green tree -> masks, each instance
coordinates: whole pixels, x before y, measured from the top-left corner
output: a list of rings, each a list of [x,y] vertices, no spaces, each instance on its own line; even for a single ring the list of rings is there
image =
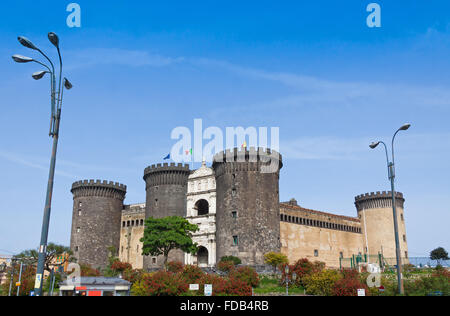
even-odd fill
[[[174,249],[180,249],[186,253],[196,254],[198,250],[197,244],[193,243],[191,234],[199,230],[197,225],[189,223],[189,221],[181,217],[175,216],[170,217],[155,219],[151,217],[146,220],[145,223],[144,237],[140,240],[143,244],[143,255],[150,255],[155,256],[164,255],[164,266],[166,270],[169,252]]]
[[[34,289],[35,282],[36,268],[30,265],[23,266],[21,280],[20,291],[19,296],[28,296],[30,292]],[[3,295],[8,295],[9,292],[10,282],[11,269],[15,270],[13,271],[13,279],[11,289],[11,293],[14,297],[17,292],[17,288],[16,284],[19,280],[20,263],[15,263],[13,267],[9,267],[7,271],[7,276],[4,280],[4,282],[1,286]]]
[[[46,256],[44,265],[44,269],[49,272],[50,272],[52,268],[55,264],[55,259],[61,255],[68,254],[68,256],[62,256],[61,258],[62,260],[58,262],[59,265],[63,265],[67,262],[73,261],[72,252],[69,247],[52,243],[47,244]],[[36,265],[38,261],[38,249],[31,249],[30,250],[26,250],[15,256],[15,258],[21,261],[25,264],[30,265]]]
[[[439,247],[430,252],[430,259],[433,260],[437,260],[439,266],[441,264],[441,260],[449,260],[448,253],[443,247]]]
[[[281,253],[273,252],[269,252],[264,255],[265,263],[273,267],[275,273],[278,266],[287,264],[289,263],[287,256]]]

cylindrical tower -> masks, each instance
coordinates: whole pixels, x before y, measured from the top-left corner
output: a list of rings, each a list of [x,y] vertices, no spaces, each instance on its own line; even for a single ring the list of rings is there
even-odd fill
[[[384,192],[368,193],[355,197],[355,203],[361,223],[364,241],[364,246],[365,252],[371,255],[376,255],[380,253],[387,259],[392,258],[396,258],[396,254],[392,200],[392,196],[391,192],[382,191]],[[404,204],[405,200],[402,193],[396,191],[396,204],[399,240],[400,242],[400,251],[402,258],[408,258],[408,252],[404,211]],[[394,264],[395,260],[390,260],[389,263]]]
[[[281,247],[280,239],[279,172],[282,167],[282,156],[277,152],[261,148],[257,150],[253,148],[240,150],[236,149],[218,153],[214,158],[213,167],[215,172],[217,200],[216,209],[216,220],[217,262],[224,256],[232,255],[240,258],[243,264],[252,265],[264,265],[264,254],[271,251],[279,252]]]
[[[169,164],[161,164],[153,165],[145,169],[143,178],[146,183],[146,217],[161,218],[172,216],[186,217],[186,205],[187,183],[190,172],[189,165],[177,164],[173,163]],[[156,258],[144,257],[144,267],[148,269],[162,268],[163,263],[162,257]],[[181,251],[172,251],[169,255],[169,261],[177,261],[184,262],[184,253]]]
[[[83,264],[88,264],[95,268],[103,268],[108,264],[109,248],[113,246],[117,251],[119,247],[120,239],[121,214],[126,193],[126,186],[118,183],[105,181],[84,180],[73,183],[71,191],[74,198],[71,237],[71,248],[78,263]]]

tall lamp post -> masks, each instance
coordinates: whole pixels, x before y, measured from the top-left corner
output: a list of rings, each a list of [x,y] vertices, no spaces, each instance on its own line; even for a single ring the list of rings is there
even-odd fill
[[[289,278],[289,274],[290,270],[289,265],[286,265],[285,268],[285,274],[286,292],[285,296],[289,296],[289,284],[293,284],[295,281],[297,277],[296,273],[294,271],[290,280]]]
[[[14,61],[20,63],[25,63],[34,62],[44,67],[46,70],[36,72],[32,74],[33,79],[38,80],[42,79],[47,73],[50,75],[51,83],[51,114],[49,136],[53,138],[53,143],[47,189],[40,243],[35,285],[35,295],[38,296],[42,295],[42,291],[45,260],[51,209],[51,205],[55,171],[57,147],[58,146],[59,132],[64,87],[67,91],[72,88],[72,85],[66,78],[62,79],[62,60],[59,45],[59,38],[55,33],[50,32],[47,37],[57,49],[59,60],[59,66],[58,86],[56,86],[56,77],[55,68],[50,58],[34,45],[31,41],[24,37],[18,37],[18,41],[24,46],[30,49],[37,51],[49,62],[50,66],[32,58],[19,55],[12,56]]]
[[[388,173],[388,177],[391,183],[392,205],[393,209],[394,229],[396,252],[397,270],[398,286],[398,290],[400,295],[404,294],[404,290],[402,274],[402,265],[400,245],[399,241],[398,228],[398,219],[397,215],[396,206],[395,188],[394,184],[395,180],[395,166],[394,145],[394,141],[397,134],[401,131],[405,131],[410,128],[411,124],[405,124],[397,130],[393,136],[391,145],[392,153],[392,161],[389,161],[389,156],[387,146],[383,141],[378,141],[371,144],[370,148],[374,149],[380,144],[384,145],[385,150],[387,163]]]

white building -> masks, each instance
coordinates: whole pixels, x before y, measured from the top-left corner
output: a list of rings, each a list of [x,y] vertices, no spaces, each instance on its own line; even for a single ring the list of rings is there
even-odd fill
[[[214,172],[212,168],[207,167],[204,161],[201,167],[193,172],[188,178],[187,197],[187,218],[191,224],[195,224],[199,226],[199,231],[193,234],[193,241],[198,244],[199,250],[197,255],[185,254],[185,264],[197,264],[201,267],[213,267],[216,263],[216,186]]]

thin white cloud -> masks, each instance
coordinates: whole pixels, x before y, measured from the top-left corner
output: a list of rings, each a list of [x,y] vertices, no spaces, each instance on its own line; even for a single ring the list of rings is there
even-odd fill
[[[393,84],[362,82],[340,82],[312,77],[299,74],[271,72],[235,65],[227,62],[207,59],[197,59],[192,61],[194,64],[211,67],[218,67],[238,75],[259,80],[269,80],[299,90],[299,94],[281,98],[266,103],[266,106],[281,106],[286,105],[290,106],[294,105],[301,106],[343,106],[348,105],[363,106],[367,105],[379,107],[383,106],[408,104],[409,106],[430,107],[450,107],[450,88],[437,86],[429,87],[399,84]],[[254,106],[260,107],[260,104]]]
[[[11,162],[28,167],[48,172],[48,165],[41,164],[38,159],[33,159],[29,157],[25,157],[14,153],[6,152],[0,152],[0,158],[2,158]],[[55,172],[56,176],[57,175],[73,179],[77,178],[76,176],[66,172],[57,170]]]
[[[93,48],[87,49],[66,52],[68,63],[67,69],[73,69],[89,67],[100,65],[121,65],[133,67],[149,66],[154,67],[162,67],[181,62],[185,59],[182,57],[172,58],[150,53],[146,51],[138,50],[129,50],[114,48]]]
[[[280,148],[284,158],[296,160],[353,160],[364,159],[365,154],[369,153],[369,144],[376,139],[384,140],[388,145],[392,135],[381,137],[361,137],[357,138],[347,137],[324,136],[318,137],[303,137],[281,141]],[[406,156],[410,155],[415,157],[421,161],[431,160],[436,152],[441,152],[441,158],[445,159],[450,153],[441,151],[444,148],[450,148],[450,133],[425,133],[419,134],[407,132],[409,134],[402,137],[401,143],[397,144],[397,147],[402,146],[402,153]]]

